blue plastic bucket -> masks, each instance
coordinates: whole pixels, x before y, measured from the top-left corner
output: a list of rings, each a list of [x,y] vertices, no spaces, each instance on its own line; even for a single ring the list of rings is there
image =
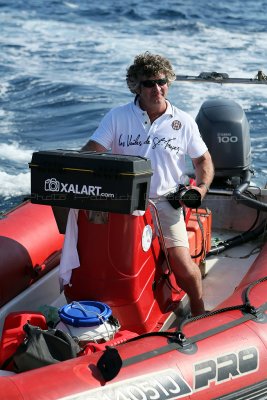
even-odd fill
[[[101,302],[93,301],[73,301],[73,302],[64,306],[59,309],[59,314],[60,320],[66,324],[70,325],[74,327],[90,327],[102,324],[106,322],[111,315],[112,311],[110,307],[106,304]]]

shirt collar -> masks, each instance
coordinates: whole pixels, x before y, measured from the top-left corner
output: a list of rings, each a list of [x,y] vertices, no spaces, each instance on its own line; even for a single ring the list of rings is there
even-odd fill
[[[164,114],[165,115],[171,115],[173,118],[173,108],[170,102],[166,99],[167,104],[167,108]],[[141,109],[139,102],[139,96],[137,95],[134,100],[134,104],[138,110],[141,110],[139,111],[143,112],[145,111]]]

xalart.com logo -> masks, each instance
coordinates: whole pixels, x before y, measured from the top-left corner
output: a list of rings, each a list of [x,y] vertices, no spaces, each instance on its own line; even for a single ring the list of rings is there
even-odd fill
[[[45,191],[61,193],[71,193],[81,195],[92,196],[96,197],[100,196],[101,197],[105,197],[114,198],[114,193],[105,193],[101,192],[102,187],[100,186],[86,185],[64,183],[59,181],[55,178],[50,178],[45,180],[44,189]]]

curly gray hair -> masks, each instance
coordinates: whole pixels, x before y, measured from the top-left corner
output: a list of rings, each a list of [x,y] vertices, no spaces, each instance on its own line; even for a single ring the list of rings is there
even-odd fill
[[[140,79],[143,75],[148,78],[155,76],[159,74],[164,74],[168,82],[168,87],[175,80],[176,76],[171,64],[169,60],[159,55],[154,55],[149,52],[145,52],[144,54],[137,55],[134,60],[134,62],[127,70],[126,80],[128,87],[132,93],[136,94],[138,88],[140,84]]]

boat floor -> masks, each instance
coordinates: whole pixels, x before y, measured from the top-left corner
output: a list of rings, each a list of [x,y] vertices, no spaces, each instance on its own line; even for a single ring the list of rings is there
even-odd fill
[[[262,239],[257,239],[226,250],[219,254],[211,256],[206,260],[206,275],[202,281],[203,287],[203,298],[206,311],[207,310],[211,310],[216,307],[232,294],[236,287],[244,277],[259,253],[262,245]],[[176,311],[166,322],[166,326],[164,323],[164,328],[167,329],[173,324],[179,324],[186,314],[190,311],[189,308],[188,297],[186,295],[179,307],[178,314]],[[239,232],[231,231],[218,231],[214,230],[212,237],[212,246],[217,243],[233,237],[239,234]],[[66,299],[63,292],[49,305],[58,308],[66,304]]]
[[[260,250],[262,243],[261,239],[257,239],[226,250],[219,254],[208,257],[206,261],[206,275],[203,281],[203,297],[206,310],[211,310],[216,307],[229,296],[231,295],[236,287],[245,275],[256,258]],[[238,234],[237,232],[221,231],[219,232],[213,231],[212,246],[216,242],[225,240]]]
[[[243,278],[256,258],[263,243],[261,238],[260,238],[226,250],[219,254],[207,258],[206,263],[206,275],[202,282],[203,284],[203,297],[206,310],[212,310],[230,296]],[[13,311],[26,310],[40,311],[45,306],[56,308],[63,306],[67,302],[63,293],[59,294],[58,275],[58,267],[44,276],[44,278],[28,288],[0,310],[0,335],[6,314]],[[188,297],[185,295],[182,301],[178,308],[165,322],[162,327],[163,331],[180,323],[189,312]],[[238,232],[232,231],[217,231],[213,229],[212,238],[212,244],[237,236]]]

